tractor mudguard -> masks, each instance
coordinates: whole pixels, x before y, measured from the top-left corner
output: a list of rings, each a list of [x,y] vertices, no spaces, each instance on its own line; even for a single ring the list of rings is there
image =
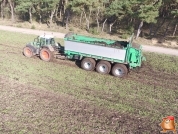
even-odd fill
[[[33,55],[37,54],[37,51],[35,47],[30,44],[28,44],[25,46],[31,48],[31,49],[33,53]]]
[[[50,50],[52,53],[54,50],[55,49],[51,46],[44,46],[41,48],[46,48]]]

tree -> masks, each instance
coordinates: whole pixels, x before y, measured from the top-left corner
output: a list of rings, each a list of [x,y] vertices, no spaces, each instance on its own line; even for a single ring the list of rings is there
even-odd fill
[[[0,7],[1,17],[3,20],[5,16],[4,13],[4,9],[7,2],[6,0],[0,0]]]
[[[53,22],[53,18],[55,14],[55,13],[57,10],[59,2],[59,0],[43,0],[43,5],[46,5],[44,6],[43,7],[42,11],[43,9],[43,13],[45,13],[48,17],[49,15],[49,24],[51,25]]]
[[[176,22],[172,36],[173,35],[174,37],[177,30],[178,20],[178,9],[176,9],[171,12],[174,17],[176,18]]]
[[[144,22],[149,23],[155,23],[157,22],[156,19],[159,15],[159,9],[161,5],[162,0],[161,2],[161,0],[159,1],[154,2],[154,0],[150,1],[151,0],[144,0],[144,4],[143,5],[142,1],[139,1],[135,2],[134,10],[135,9],[133,12],[135,17],[139,19],[140,21],[140,25],[139,25],[137,33],[136,38],[138,38],[140,33],[141,33],[141,29],[144,23]]]
[[[8,1],[10,8],[11,17],[11,21],[14,22],[15,20],[14,14],[16,14],[14,12],[15,0],[8,0]]]
[[[69,1],[68,5],[71,10],[77,14],[80,14],[81,18],[80,16],[80,23],[83,15],[84,15],[84,17],[86,21],[87,30],[91,29],[90,28],[90,21],[91,13],[93,9],[93,4],[96,2],[93,0],[88,0],[90,1],[82,0],[73,0]]]
[[[35,0],[17,0],[17,7],[16,5],[15,10],[23,14],[24,14],[28,13],[29,15],[29,21],[31,24],[33,20],[32,19],[32,13],[34,13],[35,12],[34,5]]]
[[[128,18],[133,15],[134,9],[134,7],[133,9],[134,3],[132,1],[128,0],[113,0],[111,4],[109,4],[109,5],[106,9],[105,14],[109,20],[111,20],[110,26],[110,30],[109,30],[111,34],[111,29],[112,27],[116,22],[117,21],[121,22],[124,18]]]

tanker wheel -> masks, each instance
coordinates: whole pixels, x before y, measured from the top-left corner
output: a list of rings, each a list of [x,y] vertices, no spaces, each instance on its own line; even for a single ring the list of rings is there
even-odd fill
[[[111,68],[111,64],[107,61],[99,61],[96,67],[96,71],[101,74],[108,74],[110,72]]]
[[[33,56],[33,52],[31,48],[30,47],[26,47],[23,49],[23,53],[26,57],[31,58]]]
[[[81,63],[81,67],[85,70],[89,71],[93,71],[95,68],[96,63],[94,59],[90,58],[84,58]]]
[[[128,74],[128,70],[127,67],[123,64],[115,64],[112,69],[112,74],[117,77],[124,77]]]
[[[46,48],[42,48],[40,52],[40,57],[43,61],[47,61],[47,62],[52,60],[53,58],[53,54],[50,50]]]

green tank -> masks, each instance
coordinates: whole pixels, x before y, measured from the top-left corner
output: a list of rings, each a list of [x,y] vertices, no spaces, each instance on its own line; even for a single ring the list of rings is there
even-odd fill
[[[133,37],[134,35],[131,36],[129,41],[122,41],[97,38],[69,33],[68,35],[67,33],[64,39],[65,40],[64,45],[65,45],[64,50],[65,55],[70,59],[74,59],[81,60],[81,65],[83,69],[91,71],[92,70],[96,69],[96,71],[102,74],[106,74],[111,72],[114,75],[118,77],[122,77],[126,75],[127,74],[129,69],[133,69],[137,67],[141,67],[143,59],[144,60],[146,60],[142,53],[142,46],[133,47],[132,43],[133,41]]]

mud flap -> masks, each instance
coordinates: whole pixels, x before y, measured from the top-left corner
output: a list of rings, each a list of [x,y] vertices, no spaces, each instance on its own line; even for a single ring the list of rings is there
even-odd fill
[[[41,48],[46,48],[50,50],[52,52],[54,52],[55,51],[53,47],[51,46],[45,46]]]
[[[51,46],[48,46],[48,48],[52,53],[54,50],[55,49]]]

